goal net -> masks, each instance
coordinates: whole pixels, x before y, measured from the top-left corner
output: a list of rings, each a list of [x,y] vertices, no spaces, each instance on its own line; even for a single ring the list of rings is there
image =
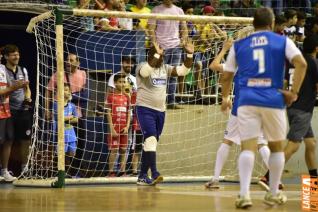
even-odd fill
[[[158,169],[167,181],[208,180],[213,174],[217,150],[223,139],[223,135],[228,117],[220,112],[220,95],[219,74],[209,69],[209,64],[221,49],[224,41],[228,37],[236,38],[250,32],[251,19],[245,18],[214,17],[210,16],[172,16],[88,10],[79,10],[65,11],[63,22],[63,31],[56,33],[58,19],[53,14],[47,13],[33,19],[31,28],[36,36],[38,66],[36,102],[34,117],[32,143],[27,167],[16,184],[29,183],[34,186],[37,181],[51,182],[55,180],[61,168],[66,170],[66,184],[71,183],[135,182],[136,178],[129,175],[139,170],[140,162],[139,148],[140,131],[131,125],[128,135],[128,142],[125,153],[126,175],[119,177],[108,177],[110,153],[108,142],[110,132],[105,103],[107,96],[111,91],[108,81],[112,74],[128,70],[134,77],[136,66],[146,60],[151,38],[149,31],[142,28],[139,24],[146,23],[151,18],[157,25],[156,31],[160,29],[160,24],[177,22],[180,29],[188,29],[186,36],[191,39],[195,47],[194,63],[190,73],[184,78],[173,79],[168,82],[174,87],[173,92],[168,91],[167,106],[164,128],[157,151],[157,159]],[[74,104],[78,121],[71,122],[65,121],[64,130],[74,130],[76,137],[75,145],[58,141],[61,137],[57,133],[57,116],[56,105],[58,101],[62,102],[65,118],[70,113],[67,102]],[[239,151],[239,147],[234,146],[222,172],[225,180],[238,180],[236,159]],[[180,53],[173,53],[169,50],[165,49],[167,64],[178,65],[182,63],[184,54],[181,47],[178,43],[175,47]],[[257,176],[262,175],[264,170],[262,160],[258,156],[253,175]],[[122,160],[118,152],[115,159],[114,171],[119,173]],[[71,88],[72,96],[71,100],[66,99],[64,83],[69,83]],[[119,29],[107,29],[112,21],[128,24],[120,25]],[[56,72],[59,64],[64,64],[62,77],[58,78]],[[57,48],[57,37],[63,37],[63,45]],[[60,92],[56,92],[58,81],[62,81],[62,88]],[[57,147],[62,143],[65,145],[67,153]],[[167,36],[167,42],[178,37]],[[59,63],[57,58],[63,57],[63,61]],[[65,133],[65,141],[71,138]],[[136,92],[133,87],[130,92]],[[58,164],[63,159],[65,163]],[[164,46],[164,42],[158,44]],[[132,79],[127,81],[134,83]]]

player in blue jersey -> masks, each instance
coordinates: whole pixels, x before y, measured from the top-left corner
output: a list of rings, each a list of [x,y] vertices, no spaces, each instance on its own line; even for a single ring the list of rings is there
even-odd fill
[[[219,188],[219,177],[226,161],[228,157],[230,149],[233,144],[240,145],[240,140],[238,128],[237,114],[238,92],[238,88],[237,83],[234,83],[235,88],[234,89],[234,101],[230,116],[224,133],[224,139],[217,151],[215,164],[214,169],[214,175],[209,182],[205,183],[205,187],[209,189]],[[210,69],[216,72],[220,72],[222,75],[224,64],[221,64],[221,61],[232,45],[233,41],[234,40],[230,39],[225,41],[222,49],[219,53],[214,59],[210,65]],[[258,150],[267,168],[268,166],[268,160],[270,155],[270,151],[267,145],[267,142],[261,135],[258,140]]]
[[[274,16],[271,8],[260,8],[255,11],[253,23],[256,32],[249,36],[234,43],[230,50],[224,67],[224,71],[222,83],[222,111],[228,110],[231,105],[229,96],[234,74],[236,73],[239,88],[238,111],[238,116],[239,130],[241,141],[241,152],[238,161],[240,181],[240,192],[236,204],[236,208],[247,208],[252,206],[249,190],[252,172],[254,164],[255,152],[257,148],[257,139],[262,130],[265,137],[268,141],[271,154],[269,159],[270,181],[270,191],[265,195],[264,202],[269,205],[282,204],[287,201],[287,197],[278,190],[278,187],[282,173],[285,159],[283,149],[283,142],[286,138],[287,126],[285,112],[285,103],[288,105],[297,100],[297,95],[303,80],[307,65],[305,60],[299,50],[289,38],[272,33],[274,22]],[[295,76],[293,85],[290,91],[283,90],[283,83],[285,59],[295,66]]]

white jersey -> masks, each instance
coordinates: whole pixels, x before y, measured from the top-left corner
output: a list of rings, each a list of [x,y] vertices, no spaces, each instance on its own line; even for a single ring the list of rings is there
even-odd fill
[[[166,107],[166,94],[167,80],[173,70],[173,66],[165,64],[158,68],[154,69],[154,70],[149,77],[143,78],[139,73],[142,66],[146,64],[146,62],[139,64],[136,70],[137,82],[137,96],[136,105],[141,106],[147,107],[161,112],[165,111]]]

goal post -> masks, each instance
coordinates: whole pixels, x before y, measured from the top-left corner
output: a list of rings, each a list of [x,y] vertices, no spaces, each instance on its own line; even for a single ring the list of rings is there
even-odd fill
[[[141,19],[170,20],[191,22],[195,24],[213,24],[235,38],[248,34],[251,30],[252,18],[201,16],[150,14],[141,14],[130,12],[126,12],[57,8],[53,11],[47,12],[32,19],[27,29],[28,33],[34,31],[36,37],[38,66],[36,102],[31,149],[27,166],[29,168],[13,183],[18,186],[40,186],[63,187],[64,185],[114,183],[131,183],[136,182],[136,177],[107,177],[109,156],[110,152],[107,143],[108,130],[106,117],[97,115],[96,111],[105,103],[108,78],[110,74],[121,70],[123,56],[135,57],[137,64],[145,61],[147,48],[145,34],[142,30],[133,30],[91,31],[82,27],[82,17],[111,17],[131,19]],[[223,133],[228,117],[220,112],[218,103],[219,81],[219,75],[209,70],[208,65],[222,47],[225,37],[211,38],[207,51],[201,59],[201,69],[204,87],[201,100],[194,96],[201,82],[197,77],[197,71],[194,65],[189,76],[183,81],[184,90],[176,95],[176,99],[181,102],[183,109],[179,110],[167,110],[164,130],[158,146],[158,165],[159,169],[165,177],[165,182],[185,182],[204,181],[211,178],[217,149],[223,139]],[[65,142],[64,107],[65,59],[68,54],[76,52],[80,62],[79,69],[85,70],[87,95],[80,98],[85,98],[86,106],[80,109],[83,113],[79,120],[79,124],[75,126],[78,139],[76,149],[76,154],[71,159],[70,165],[66,166]],[[55,72],[57,90],[51,101],[57,101],[57,134],[51,120],[46,119],[45,114],[47,109],[44,103],[47,99],[46,93]],[[236,159],[239,147],[234,147],[231,151],[230,157],[223,171],[222,180],[237,180]],[[129,161],[133,157],[134,133],[131,131],[125,157]],[[263,175],[263,163],[258,157],[253,176]],[[196,50],[202,44],[193,38]],[[116,171],[120,160],[116,160]],[[131,167],[131,162],[126,167]]]

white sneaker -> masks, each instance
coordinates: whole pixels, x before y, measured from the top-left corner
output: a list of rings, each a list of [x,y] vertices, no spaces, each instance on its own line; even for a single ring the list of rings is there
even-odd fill
[[[12,174],[8,171],[6,171],[2,174],[2,178],[3,177],[5,182],[12,182],[16,180],[17,178],[11,175]]]
[[[236,208],[245,209],[249,209],[247,208],[252,207],[252,202],[250,197],[248,196],[241,196],[239,195],[235,202]]]
[[[205,183],[205,188],[210,189],[219,189],[220,188],[219,181],[215,180],[212,178],[209,182]]]
[[[280,205],[286,203],[287,199],[286,195],[285,195],[281,192],[280,192],[275,195],[274,196],[271,192],[267,192],[267,193],[264,198],[264,203],[268,205],[273,206],[276,204]]]
[[[3,181],[4,181],[4,179],[1,175],[0,177],[0,182]]]

